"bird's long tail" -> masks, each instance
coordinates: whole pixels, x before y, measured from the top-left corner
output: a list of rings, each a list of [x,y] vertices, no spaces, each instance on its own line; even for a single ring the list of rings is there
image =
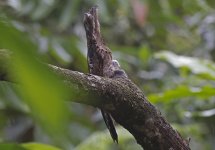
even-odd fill
[[[114,142],[118,143],[118,137],[114,124],[113,120],[110,114],[109,114],[102,109],[101,108],[101,112],[104,120],[107,127]]]

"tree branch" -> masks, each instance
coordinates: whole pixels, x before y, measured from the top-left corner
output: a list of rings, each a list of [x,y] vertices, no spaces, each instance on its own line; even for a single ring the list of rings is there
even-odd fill
[[[150,103],[144,95],[142,91],[133,83],[129,79],[123,78],[118,78],[114,79],[106,78],[94,75],[81,73],[76,71],[73,71],[50,65],[49,66],[52,70],[63,77],[68,86],[77,96],[71,98],[73,102],[76,102],[91,105],[99,108],[103,108],[112,115],[116,122],[117,122],[129,131],[135,138],[138,143],[146,150],[190,150],[189,146],[186,141],[182,139],[178,132],[174,130],[166,120],[162,117],[160,112]],[[0,63],[0,74],[5,74],[6,77],[7,73],[4,68],[7,63]],[[8,55],[4,52],[0,52],[0,58],[5,61],[9,59]],[[9,79],[7,78],[2,78],[0,80]]]
[[[173,145],[176,146],[174,149],[182,149],[186,148],[189,149],[181,137],[165,120],[156,109],[155,107],[148,102],[144,95],[127,77],[119,66],[115,64],[112,58],[111,50],[106,46],[102,38],[100,31],[100,26],[98,18],[98,11],[97,7],[93,7],[84,15],[84,25],[86,33],[88,52],[88,64],[91,75],[92,74],[110,78],[114,78],[119,84],[115,84],[104,82],[108,84],[104,90],[105,94],[103,96],[108,98],[103,103],[103,109],[111,114],[115,120],[117,122],[121,124],[133,134],[139,144],[145,149],[168,149],[173,148]],[[170,137],[176,137],[172,139],[165,138],[166,136]],[[132,118],[137,118],[137,120],[132,119],[132,121],[129,120]],[[171,136],[167,134],[171,132]]]

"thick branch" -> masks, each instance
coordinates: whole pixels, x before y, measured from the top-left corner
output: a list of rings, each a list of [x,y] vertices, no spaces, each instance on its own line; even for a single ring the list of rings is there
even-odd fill
[[[128,79],[121,78],[113,79],[105,78],[93,75],[85,74],[78,72],[65,69],[50,65],[51,69],[58,74],[64,77],[64,80],[69,86],[77,96],[71,98],[73,102],[75,102],[87,104],[96,107],[103,108],[111,114],[115,120],[130,132],[135,138],[138,143],[146,150],[166,150],[170,149],[179,150],[188,150],[190,149],[186,142],[182,138],[170,125],[161,115],[159,111],[151,104],[148,101],[141,90],[133,83]],[[0,69],[0,74],[6,74],[5,70]],[[4,64],[0,62],[0,68],[5,68]],[[0,56],[0,57],[1,58],[9,59],[9,57],[5,57],[6,55]]]
[[[103,85],[105,88],[101,92],[106,99],[103,103],[105,111],[109,112],[113,117],[115,121],[121,124],[133,134],[139,144],[145,149],[150,149],[148,150],[157,149],[155,150],[162,149],[189,149],[180,136],[165,120],[156,109],[154,106],[149,103],[142,92],[131,82],[120,68],[119,65],[113,65],[111,50],[105,45],[102,39],[100,32],[100,27],[98,17],[98,11],[97,7],[93,7],[84,15],[84,23],[86,34],[87,39],[88,55],[88,61],[90,73],[93,74],[105,77],[114,78],[116,82],[110,82],[106,81]],[[119,78],[115,78],[118,76]]]
[[[138,143],[146,150],[190,150],[189,146],[186,141],[182,139],[178,132],[174,130],[166,120],[162,117],[160,112],[149,102],[140,89],[125,76],[118,78],[108,78],[111,77],[115,77],[114,70],[121,68],[116,68],[113,64],[111,52],[109,48],[105,46],[105,45],[100,34],[100,28],[98,19],[97,8],[93,7],[89,12],[85,14],[84,23],[87,37],[88,47],[88,63],[91,74],[85,74],[61,68],[52,65],[48,65],[53,71],[62,76],[64,80],[73,93],[72,101],[91,105],[93,106],[101,108],[110,113],[114,120],[120,124],[130,132],[135,138]],[[6,69],[7,63],[0,63],[0,79],[4,80],[8,79]],[[0,62],[5,62],[9,59],[8,55],[0,51]],[[120,70],[116,70],[118,72],[124,73]]]

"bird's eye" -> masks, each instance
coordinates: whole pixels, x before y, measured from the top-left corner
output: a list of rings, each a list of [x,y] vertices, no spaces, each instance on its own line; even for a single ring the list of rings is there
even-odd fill
[[[120,66],[117,60],[112,60],[112,63],[114,67],[120,67]]]

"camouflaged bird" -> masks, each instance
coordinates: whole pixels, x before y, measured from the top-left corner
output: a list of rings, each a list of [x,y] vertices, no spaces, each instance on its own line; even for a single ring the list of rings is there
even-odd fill
[[[84,18],[84,25],[86,33],[87,41],[87,48],[88,46],[87,57],[89,73],[92,74],[104,77],[110,78],[127,77],[127,76],[123,70],[121,69],[119,64],[116,60],[112,60],[112,54],[109,48],[105,45],[104,41],[101,36],[100,31],[100,25],[98,21],[98,12],[97,7],[94,7],[90,9],[88,13],[85,13]],[[103,109],[101,109],[101,112],[104,119],[106,125],[110,133],[113,140],[114,141],[118,143],[118,137],[114,124],[113,120],[110,114]]]

